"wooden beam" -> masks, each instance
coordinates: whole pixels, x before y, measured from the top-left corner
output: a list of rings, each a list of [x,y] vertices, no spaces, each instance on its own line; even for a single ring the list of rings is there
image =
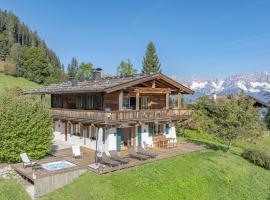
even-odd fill
[[[169,93],[166,93],[166,109],[169,109]]]
[[[124,88],[127,88],[141,83],[153,80],[159,77],[160,74],[152,74],[154,75],[149,75],[142,78],[139,78],[135,80],[125,83],[117,85],[113,87],[106,89],[105,88],[105,92],[110,93],[115,91],[120,90]]]
[[[182,106],[182,102],[180,101],[182,101],[182,97],[181,93],[179,93],[177,94],[178,106],[179,110]]]
[[[119,94],[119,110],[123,110],[123,90],[121,90]]]
[[[154,79],[152,83],[152,88],[156,88],[156,81]]]
[[[67,121],[65,121],[64,125],[65,127],[64,126],[65,131],[64,129],[65,132],[64,134],[65,136],[65,141],[67,141]]]
[[[139,110],[140,106],[139,107],[140,99],[139,92],[137,92],[136,95],[136,110]]]
[[[154,88],[140,87],[141,88],[137,88],[134,90],[136,93],[140,93],[145,94],[143,93],[147,94],[145,93],[152,94],[164,94],[171,93],[171,89],[169,88]]]
[[[136,147],[137,137],[137,130],[136,126],[134,126],[132,127],[133,131],[134,134],[133,135],[133,146]]]

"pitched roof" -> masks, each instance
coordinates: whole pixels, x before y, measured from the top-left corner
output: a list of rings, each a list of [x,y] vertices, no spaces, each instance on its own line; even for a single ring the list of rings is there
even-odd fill
[[[269,104],[258,99],[252,96],[248,95],[242,95],[244,96],[238,95],[234,95],[234,96],[237,100],[241,98],[244,99],[253,99],[251,100],[255,101],[254,106],[263,107],[265,107],[270,108],[270,104]],[[229,99],[230,96],[229,95],[226,95],[222,96],[216,96],[216,99],[219,100],[224,100]],[[214,97],[210,95],[208,97],[209,100],[214,100]]]
[[[145,82],[146,81],[157,79],[161,79],[176,87],[183,93],[188,94],[192,94],[193,92],[191,89],[170,78],[169,77],[159,73],[152,74],[139,74],[131,76],[124,76],[126,77],[117,76],[105,78],[98,80],[94,80],[78,82],[76,86],[72,86],[71,82],[62,83],[58,84],[53,84],[35,89],[29,89],[24,92],[26,94],[47,94],[68,93],[72,93],[77,92],[75,93],[98,92],[105,92],[109,93],[121,89]]]

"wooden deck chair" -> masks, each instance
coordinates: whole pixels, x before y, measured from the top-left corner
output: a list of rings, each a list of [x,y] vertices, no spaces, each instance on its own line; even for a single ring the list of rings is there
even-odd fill
[[[82,153],[80,150],[80,146],[76,145],[74,146],[72,146],[72,150],[73,158],[82,158],[83,154]]]
[[[30,160],[27,154],[25,153],[21,153],[20,156],[23,162],[23,168],[30,167],[31,167],[36,164],[36,160]]]

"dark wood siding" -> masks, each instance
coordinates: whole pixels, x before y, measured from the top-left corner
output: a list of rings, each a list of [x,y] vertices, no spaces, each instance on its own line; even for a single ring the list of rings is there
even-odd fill
[[[110,108],[112,111],[120,109],[119,108],[119,92],[114,92],[112,93],[104,93],[103,98],[103,110],[107,109],[105,108]]]

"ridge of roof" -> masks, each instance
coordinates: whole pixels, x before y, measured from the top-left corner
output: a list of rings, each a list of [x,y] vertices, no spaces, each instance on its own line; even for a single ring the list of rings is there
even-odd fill
[[[137,82],[138,82],[142,79],[144,80],[154,78],[163,78],[168,80],[173,83],[171,84],[174,85],[178,85],[178,87],[180,87],[188,94],[193,92],[191,89],[181,84],[167,76],[163,74],[159,73],[151,73],[147,74],[137,74],[129,76],[118,76],[104,77],[99,80],[78,81],[76,86],[72,86],[72,84],[70,81],[63,83],[55,84],[51,84],[46,86],[42,86],[38,88],[34,89],[29,89],[24,92],[24,94],[49,94],[66,93],[81,92],[79,93],[86,92],[101,92],[105,91],[108,92],[114,90],[113,88],[126,85],[130,83]]]

